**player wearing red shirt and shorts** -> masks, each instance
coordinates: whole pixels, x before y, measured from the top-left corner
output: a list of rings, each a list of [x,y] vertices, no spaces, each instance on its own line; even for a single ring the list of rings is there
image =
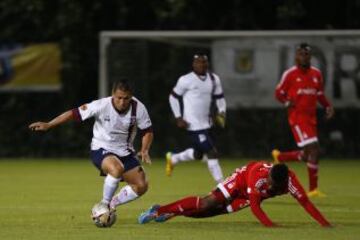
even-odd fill
[[[318,101],[326,110],[326,118],[329,119],[334,115],[334,110],[324,94],[323,78],[320,70],[310,65],[311,57],[311,49],[308,44],[302,43],[297,48],[295,58],[296,65],[285,71],[280,82],[276,88],[275,95],[277,100],[285,105],[288,111],[288,121],[297,145],[301,150],[286,152],[281,152],[275,148],[272,153],[275,163],[289,161],[303,161],[307,163],[309,178],[309,196],[325,196],[318,189],[318,157],[320,148],[318,143],[316,110]]]
[[[139,223],[144,224],[154,220],[157,222],[164,222],[176,216],[183,216],[195,218],[200,218],[235,212],[244,208],[250,206],[252,212],[264,226],[271,227],[277,226],[269,218],[260,206],[262,201],[276,196],[290,193],[317,222],[322,226],[327,227],[331,225],[311,202],[307,196],[304,190],[293,171],[289,170],[285,164],[279,164],[275,165],[263,161],[259,162],[252,162],[241,168],[236,169],[234,173],[224,181],[218,184],[214,190],[204,197],[191,196],[163,206],[155,205],[139,216]]]

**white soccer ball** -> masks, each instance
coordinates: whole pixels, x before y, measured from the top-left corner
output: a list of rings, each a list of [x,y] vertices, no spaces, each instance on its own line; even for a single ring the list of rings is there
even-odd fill
[[[101,228],[110,227],[115,223],[116,219],[116,214],[114,210],[108,210],[110,209],[106,206],[102,204],[97,204],[93,207],[92,211],[92,215],[91,216],[93,221],[96,226]]]

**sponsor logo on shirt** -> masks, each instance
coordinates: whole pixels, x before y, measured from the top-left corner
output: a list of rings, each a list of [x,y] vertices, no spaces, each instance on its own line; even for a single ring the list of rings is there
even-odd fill
[[[105,116],[104,119],[104,121],[110,122],[110,116]]]
[[[297,90],[297,95],[316,95],[316,89],[312,88],[301,88]]]

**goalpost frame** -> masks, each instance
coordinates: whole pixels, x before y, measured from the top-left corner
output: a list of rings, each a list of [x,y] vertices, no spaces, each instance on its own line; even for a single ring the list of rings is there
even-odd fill
[[[108,86],[107,57],[107,49],[113,39],[148,39],[171,38],[216,38],[249,37],[258,37],[262,38],[277,37],[312,37],[316,36],[339,37],[360,37],[360,30],[353,30],[279,30],[271,31],[273,30],[261,31],[101,31],[99,34],[99,68],[98,91],[98,97],[101,98],[107,96],[109,92]]]

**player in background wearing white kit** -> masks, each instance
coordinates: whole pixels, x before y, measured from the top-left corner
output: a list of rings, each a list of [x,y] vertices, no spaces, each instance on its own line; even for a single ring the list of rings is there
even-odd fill
[[[211,108],[213,100],[217,109],[216,121],[221,127],[225,127],[225,122],[226,104],[219,77],[215,74],[208,71],[208,59],[206,55],[200,54],[194,55],[192,65],[193,71],[180,77],[169,98],[170,105],[175,118],[177,126],[187,130],[193,146],[177,154],[169,152],[166,155],[166,175],[170,176],[175,165],[181,162],[190,161],[197,159],[202,159],[206,161],[210,172],[216,182],[221,182],[223,179],[223,174],[218,160],[219,156],[218,152],[211,139],[209,131],[213,124],[213,120],[211,116]]]
[[[151,159],[149,155],[149,151],[153,138],[152,125],[147,111],[144,105],[132,95],[132,90],[126,82],[115,82],[112,91],[112,96],[100,99],[65,112],[48,122],[36,122],[31,124],[29,128],[34,131],[45,131],[71,120],[79,121],[83,121],[94,116],[95,120],[93,128],[93,136],[91,144],[91,158],[93,163],[100,171],[105,178],[103,188],[103,197],[100,203],[96,204],[98,208],[105,208],[114,210],[116,206],[132,201],[145,193],[148,188],[148,184],[145,173],[134,152],[133,143],[136,134],[137,128],[141,131],[142,137],[142,145],[139,154],[143,162],[151,164]],[[114,197],[115,193],[121,180],[127,183]]]

